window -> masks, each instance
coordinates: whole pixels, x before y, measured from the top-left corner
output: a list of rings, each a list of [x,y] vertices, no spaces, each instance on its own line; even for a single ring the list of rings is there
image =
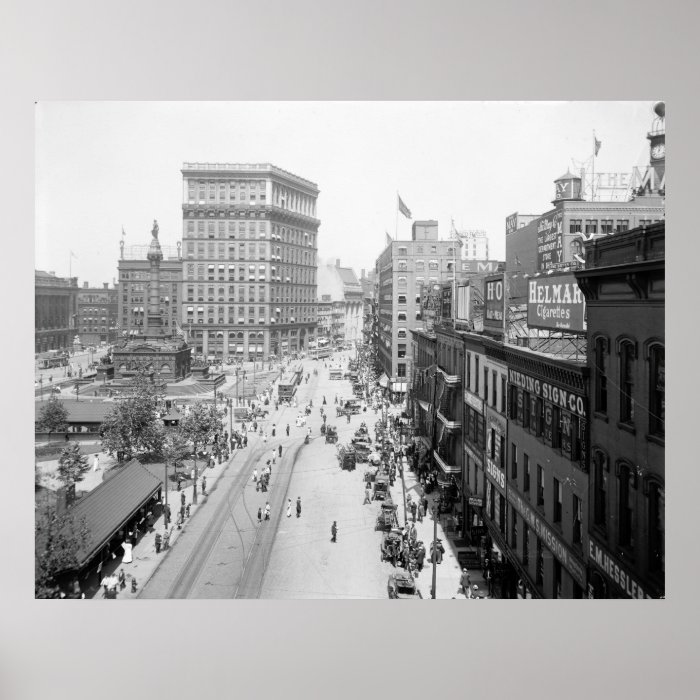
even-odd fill
[[[561,564],[558,560],[554,559],[553,562],[553,598],[558,599],[562,598],[562,568]]]
[[[399,329],[398,330],[397,337],[400,339],[404,339],[407,337],[406,334],[406,330],[405,328],[401,328]]]
[[[505,474],[506,454],[506,450],[505,437],[501,435],[499,437],[499,465],[501,469]]]
[[[523,453],[523,472],[524,476],[523,489],[525,493],[529,493],[530,489],[530,467],[529,456],[525,453]]]
[[[544,507],[544,472],[543,468],[539,465],[537,465],[537,505]]]
[[[619,545],[633,549],[634,545],[634,537],[633,518],[634,510],[633,506],[634,488],[634,473],[630,467],[625,464],[620,464],[618,470],[618,502],[619,524]]]
[[[415,263],[415,271],[417,272],[421,272],[425,270],[425,264],[424,260],[416,260]]]
[[[594,524],[604,529],[606,525],[607,476],[608,465],[606,456],[601,451],[596,451],[593,458],[593,472]]]
[[[484,398],[486,403],[488,403],[489,385],[488,387],[489,379],[489,372],[488,368],[484,367],[483,371],[484,381]]]
[[[625,219],[621,219],[616,221],[616,228],[617,232],[623,232],[628,230],[629,226],[629,220]]]
[[[582,499],[573,494],[572,499],[573,525],[573,544],[582,544]]]
[[[511,479],[516,480],[518,475],[517,452],[517,448],[515,443],[511,443]]]
[[[397,303],[401,305],[405,305],[406,303],[406,294],[399,294],[397,299]]]
[[[553,522],[557,523],[561,523],[562,515],[562,484],[557,478],[553,478]]]
[[[479,393],[479,357],[475,355],[475,380],[476,384],[475,388],[474,393],[478,395]]]
[[[526,522],[523,520],[523,566],[527,569],[529,565],[529,528]]]
[[[522,414],[523,418],[523,425],[526,429],[530,427],[531,411],[531,398],[530,393],[526,391],[522,391],[523,403],[523,410]]]
[[[398,262],[398,270],[401,271],[406,271],[407,269],[407,260],[403,259],[399,259]]]
[[[400,321],[404,321],[404,323],[407,319],[407,315],[406,312],[398,312],[397,316],[397,320]]]
[[[403,247],[403,246],[398,248],[398,255],[402,256],[406,256],[407,254],[407,247]]]
[[[406,287],[407,285],[407,278],[404,276],[398,276],[397,280],[398,286],[399,287]]]
[[[495,409],[497,406],[497,374],[494,369],[492,372],[492,405]]]
[[[493,460],[495,459],[496,447],[496,432],[494,428],[491,428],[489,434],[489,444],[490,448],[489,453],[489,457]]]
[[[582,219],[570,219],[569,232],[571,234],[580,233],[582,230]]]
[[[613,219],[602,219],[601,222],[601,233],[608,234],[613,234]]]
[[[634,385],[634,378],[633,374],[634,370],[635,348],[634,344],[630,341],[623,341],[620,345],[619,352],[620,374],[620,420],[625,423],[632,423],[634,418],[634,403],[632,398]]]
[[[398,358],[405,358],[406,354],[406,344],[404,343],[402,344],[398,344]]]
[[[397,366],[397,376],[401,378],[405,378],[406,376],[406,364],[404,363],[398,363]]]
[[[588,234],[596,234],[598,227],[598,221],[593,219],[587,219],[585,225],[585,232],[588,236]]]
[[[653,572],[663,572],[665,568],[665,495],[664,490],[660,484],[656,482],[650,482],[648,490],[648,528],[649,536],[648,540],[649,552],[649,570]]]
[[[595,342],[595,365],[594,369],[595,377],[595,410],[603,414],[607,414],[607,388],[606,357],[608,344],[606,338],[598,337]]]
[[[663,437],[665,433],[665,347],[657,344],[651,347],[649,354],[649,379],[650,383],[649,392],[649,431],[651,434]]]
[[[544,558],[542,542],[538,537],[536,548],[536,586],[543,586],[544,574]]]
[[[513,550],[517,552],[517,512],[511,504],[510,508],[511,512],[510,529],[510,544]]]
[[[438,270],[439,268],[438,261],[432,258],[429,262],[429,269],[432,270]]]
[[[471,391],[471,353],[467,352],[466,357],[466,388]]]

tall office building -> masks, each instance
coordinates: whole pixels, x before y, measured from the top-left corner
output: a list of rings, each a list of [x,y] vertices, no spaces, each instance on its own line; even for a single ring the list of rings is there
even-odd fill
[[[414,221],[412,228],[412,241],[391,241],[376,261],[378,322],[378,361],[382,368],[379,384],[398,397],[406,393],[409,374],[410,353],[408,346],[410,339],[409,331],[423,327],[420,300],[421,292],[425,286],[434,286],[453,277],[458,249],[454,240],[438,240],[438,221]]]
[[[482,230],[468,230],[456,232],[463,244],[461,251],[461,258],[465,260],[478,260],[485,261],[489,259],[489,240],[486,231]]]
[[[315,340],[317,323],[316,296],[317,239],[320,222],[316,217],[316,202],[319,192],[317,184],[269,164],[232,164],[186,163],[182,167],[183,183],[183,268],[184,292],[182,322],[197,353],[212,359],[260,360],[301,350]]]

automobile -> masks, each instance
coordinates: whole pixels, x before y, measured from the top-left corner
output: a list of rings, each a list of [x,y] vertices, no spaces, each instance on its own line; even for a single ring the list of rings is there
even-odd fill
[[[422,595],[416,586],[413,578],[410,573],[402,572],[395,572],[389,575],[387,587],[389,599],[422,599]]]

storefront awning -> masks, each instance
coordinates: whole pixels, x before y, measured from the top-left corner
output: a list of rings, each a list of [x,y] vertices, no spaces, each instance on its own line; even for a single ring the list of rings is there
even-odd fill
[[[387,388],[389,381],[388,377],[384,372],[379,378],[379,385],[383,388]]]
[[[393,382],[392,387],[392,391],[394,392],[401,393],[405,393],[406,391],[407,383],[405,382]]]

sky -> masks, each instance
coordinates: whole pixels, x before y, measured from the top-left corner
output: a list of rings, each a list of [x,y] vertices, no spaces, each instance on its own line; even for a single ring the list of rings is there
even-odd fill
[[[336,261],[359,272],[372,269],[386,242],[385,232],[398,240],[410,239],[411,221],[397,213],[397,192],[416,219],[437,219],[440,238],[448,238],[452,219],[458,229],[484,229],[490,237],[491,259],[505,259],[505,218],[512,213],[537,214],[550,210],[554,192],[553,180],[593,154],[593,131],[602,145],[595,161],[595,172],[628,172],[648,161],[646,134],[654,118],[650,102],[104,102],[39,102],[36,106],[36,201],[35,268],[77,277],[97,287],[116,278],[122,227],[126,233],[125,245],[148,245],[153,219],[158,219],[161,244],[174,246],[182,234],[182,166],[184,162],[270,163],[318,184],[319,262]]]

